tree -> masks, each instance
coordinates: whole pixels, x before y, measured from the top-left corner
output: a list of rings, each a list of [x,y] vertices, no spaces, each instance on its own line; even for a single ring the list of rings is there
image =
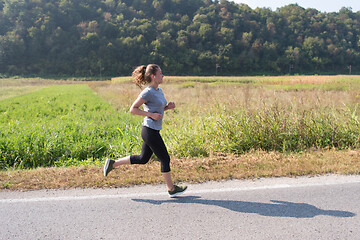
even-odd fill
[[[97,75],[101,72],[110,75],[128,75],[134,66],[143,63],[155,62],[163,66],[165,73],[168,69],[175,74],[214,74],[216,65],[221,65],[221,74],[287,74],[293,65],[293,71],[304,73],[325,72],[343,73],[346,66],[351,64],[353,69],[360,69],[360,12],[354,13],[351,8],[343,8],[339,12],[323,13],[311,8],[306,9],[296,4],[291,4],[273,11],[267,8],[258,8],[253,10],[247,5],[224,0],[219,1],[203,0],[90,0],[86,1],[70,0],[1,0],[0,5],[0,73],[21,74]]]

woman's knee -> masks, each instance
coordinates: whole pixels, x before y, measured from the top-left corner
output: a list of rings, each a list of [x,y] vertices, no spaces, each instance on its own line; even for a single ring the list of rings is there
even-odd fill
[[[133,164],[145,164],[149,162],[151,156],[135,155],[131,155],[130,159],[130,163]]]
[[[139,162],[139,164],[147,164],[149,161],[149,159],[141,159]]]

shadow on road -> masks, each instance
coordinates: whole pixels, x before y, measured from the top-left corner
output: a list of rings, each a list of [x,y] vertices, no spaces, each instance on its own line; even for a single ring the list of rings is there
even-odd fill
[[[268,203],[248,202],[244,201],[222,200],[209,200],[203,199],[198,196],[187,196],[189,197],[184,197],[167,200],[136,199],[132,199],[133,201],[138,202],[142,202],[151,204],[155,205],[159,205],[168,203],[189,204],[197,204],[218,206],[233,211],[243,213],[256,213],[263,216],[278,217],[308,218],[312,218],[319,215],[323,215],[337,217],[354,217],[356,214],[347,211],[331,210],[323,210],[316,207],[312,205],[304,203],[296,203],[284,201],[271,200],[272,203]]]

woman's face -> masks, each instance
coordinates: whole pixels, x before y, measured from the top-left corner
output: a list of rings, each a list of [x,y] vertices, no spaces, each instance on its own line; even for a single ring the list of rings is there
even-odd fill
[[[153,77],[156,83],[160,84],[163,83],[163,79],[164,75],[163,75],[160,67],[158,68],[156,73]]]

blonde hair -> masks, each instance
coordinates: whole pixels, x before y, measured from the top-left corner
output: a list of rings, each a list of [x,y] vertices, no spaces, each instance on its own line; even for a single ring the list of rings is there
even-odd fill
[[[138,86],[141,88],[142,88],[142,86],[147,84],[151,82],[152,81],[151,76],[151,75],[155,75],[160,67],[158,65],[154,64],[150,64],[146,66],[144,65],[143,65],[136,67],[134,71],[132,72],[133,82]]]

